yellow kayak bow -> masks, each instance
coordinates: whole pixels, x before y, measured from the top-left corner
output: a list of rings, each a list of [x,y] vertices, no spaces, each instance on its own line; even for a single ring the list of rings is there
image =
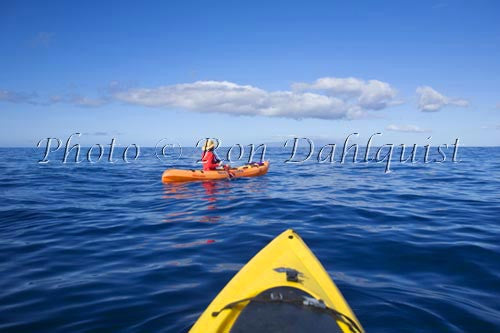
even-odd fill
[[[190,333],[232,333],[257,332],[261,333],[338,332],[363,333],[364,330],[340,292],[319,261],[295,231],[289,229],[278,236],[258,253],[240,270],[214,299],[191,328]]]

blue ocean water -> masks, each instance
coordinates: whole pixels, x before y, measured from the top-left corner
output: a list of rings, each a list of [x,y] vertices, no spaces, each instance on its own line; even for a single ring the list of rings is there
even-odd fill
[[[293,228],[300,234],[328,271],[368,332],[499,332],[500,325],[500,148],[460,148],[458,163],[393,163],[392,173],[384,174],[384,165],[375,163],[320,164],[316,163],[286,164],[289,153],[279,148],[269,148],[266,156],[271,162],[269,173],[263,177],[211,183],[161,184],[160,177],[165,167],[194,168],[199,151],[186,149],[182,158],[167,165],[155,158],[153,149],[142,149],[140,158],[130,163],[62,163],[56,159],[47,164],[37,164],[43,154],[32,149],[0,149],[0,332],[183,332],[192,324],[216,294],[247,261],[273,238],[287,228]]]

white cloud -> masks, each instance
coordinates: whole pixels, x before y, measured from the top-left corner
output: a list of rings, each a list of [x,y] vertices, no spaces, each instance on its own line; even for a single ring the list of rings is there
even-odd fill
[[[92,98],[78,95],[74,95],[74,96],[64,98],[60,101],[82,107],[98,107],[106,104],[110,101],[108,97],[104,97]]]
[[[487,125],[481,126],[481,129],[491,129],[500,130],[500,124],[495,124],[497,125]]]
[[[115,98],[128,103],[154,107],[179,108],[201,112],[214,112],[238,115],[250,115],[279,116],[295,118],[302,118],[306,117],[332,119],[348,116],[351,110],[354,114],[356,110],[337,98],[323,95],[308,93],[297,93],[285,91],[268,92],[262,89],[247,85],[240,85],[225,81],[198,81],[193,83],[172,85],[149,89],[144,88],[127,90],[114,94]]]
[[[38,97],[36,93],[31,93],[17,92],[5,90],[0,90],[0,102],[22,103],[35,104],[39,104],[36,100],[37,96]]]
[[[269,91],[250,85],[241,85],[226,81],[199,81],[191,83],[178,84],[149,88],[124,88],[115,82],[111,83],[105,94],[99,97],[87,97],[75,94],[58,95],[42,100],[35,94],[27,94],[4,91],[0,91],[0,100],[18,103],[29,103],[37,105],[69,104],[82,107],[98,107],[113,101],[118,101],[136,105],[210,113],[211,112],[235,115],[256,115],[274,117],[332,119],[346,118],[351,119],[366,117],[369,111],[379,110],[398,103],[395,99],[396,91],[387,83],[375,80],[366,81],[355,78],[322,78],[311,84],[305,83],[298,83],[293,85],[293,89],[280,91]]]
[[[433,112],[438,111],[444,107],[449,105],[454,106],[465,107],[469,106],[469,102],[467,100],[455,98],[450,98],[443,95],[432,88],[428,86],[422,86],[415,89],[418,97],[418,106],[421,111],[429,112]]]
[[[374,80],[365,81],[357,78],[345,78],[323,77],[310,84],[306,83],[296,83],[292,86],[295,91],[322,91],[328,95],[335,96],[348,100],[354,100],[358,106],[364,109],[373,110],[379,110],[402,102],[395,100],[398,91],[385,82]]]
[[[48,106],[60,103],[70,104],[82,107],[96,107],[101,106],[110,102],[109,96],[103,96],[95,98],[86,97],[78,95],[66,95],[62,96],[58,95],[54,95],[47,99],[40,98],[37,93],[31,93],[19,92],[4,90],[0,90],[0,102],[23,103],[40,106]]]
[[[153,88],[141,88],[131,89],[115,93],[114,98],[127,103],[153,107],[178,108],[200,112],[214,112],[238,115],[252,115],[273,116],[293,118],[316,118],[323,119],[356,118],[364,116],[367,110],[379,110],[389,105],[388,99],[392,99],[395,93],[388,84],[378,81],[370,81],[363,86],[361,93],[352,86],[351,79],[338,79],[345,80],[345,86],[340,85],[335,93],[321,94],[304,90],[314,90],[304,84],[294,84],[294,91],[268,91],[249,85],[241,85],[226,81],[199,81],[192,83],[170,85]],[[352,96],[357,96],[357,100],[352,101]],[[361,82],[365,82],[357,79],[352,79]]]
[[[419,126],[413,125],[399,125],[391,124],[386,127],[386,130],[390,131],[403,132],[413,133],[417,133],[432,132],[429,130],[420,128]]]

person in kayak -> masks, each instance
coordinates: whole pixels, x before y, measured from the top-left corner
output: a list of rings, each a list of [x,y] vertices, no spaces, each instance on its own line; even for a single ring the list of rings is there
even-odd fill
[[[214,141],[212,139],[208,139],[203,147],[202,159],[201,160],[203,164],[203,170],[206,171],[215,170],[219,166],[221,162],[217,157],[214,151],[215,145]]]
[[[207,140],[203,148],[202,158],[201,160],[203,164],[203,170],[206,171],[217,170],[218,166],[222,166],[222,170],[227,171],[229,178],[234,177],[234,173],[231,170],[230,165],[226,164],[225,165],[221,165],[221,162],[216,155],[214,151],[215,147],[215,142],[211,139],[207,139]]]

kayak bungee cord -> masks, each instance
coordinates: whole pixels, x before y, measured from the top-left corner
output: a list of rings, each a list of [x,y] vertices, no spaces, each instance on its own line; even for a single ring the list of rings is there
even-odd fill
[[[356,322],[346,315],[334,309],[329,307],[321,300],[311,297],[300,297],[293,299],[285,299],[281,293],[276,299],[271,293],[270,298],[266,298],[261,295],[242,299],[232,302],[226,305],[218,311],[211,312],[212,317],[217,317],[222,311],[229,310],[242,303],[249,301],[264,303],[282,303],[310,307],[318,311],[323,312],[342,322],[347,325],[352,333],[361,333],[363,332],[356,323]]]

